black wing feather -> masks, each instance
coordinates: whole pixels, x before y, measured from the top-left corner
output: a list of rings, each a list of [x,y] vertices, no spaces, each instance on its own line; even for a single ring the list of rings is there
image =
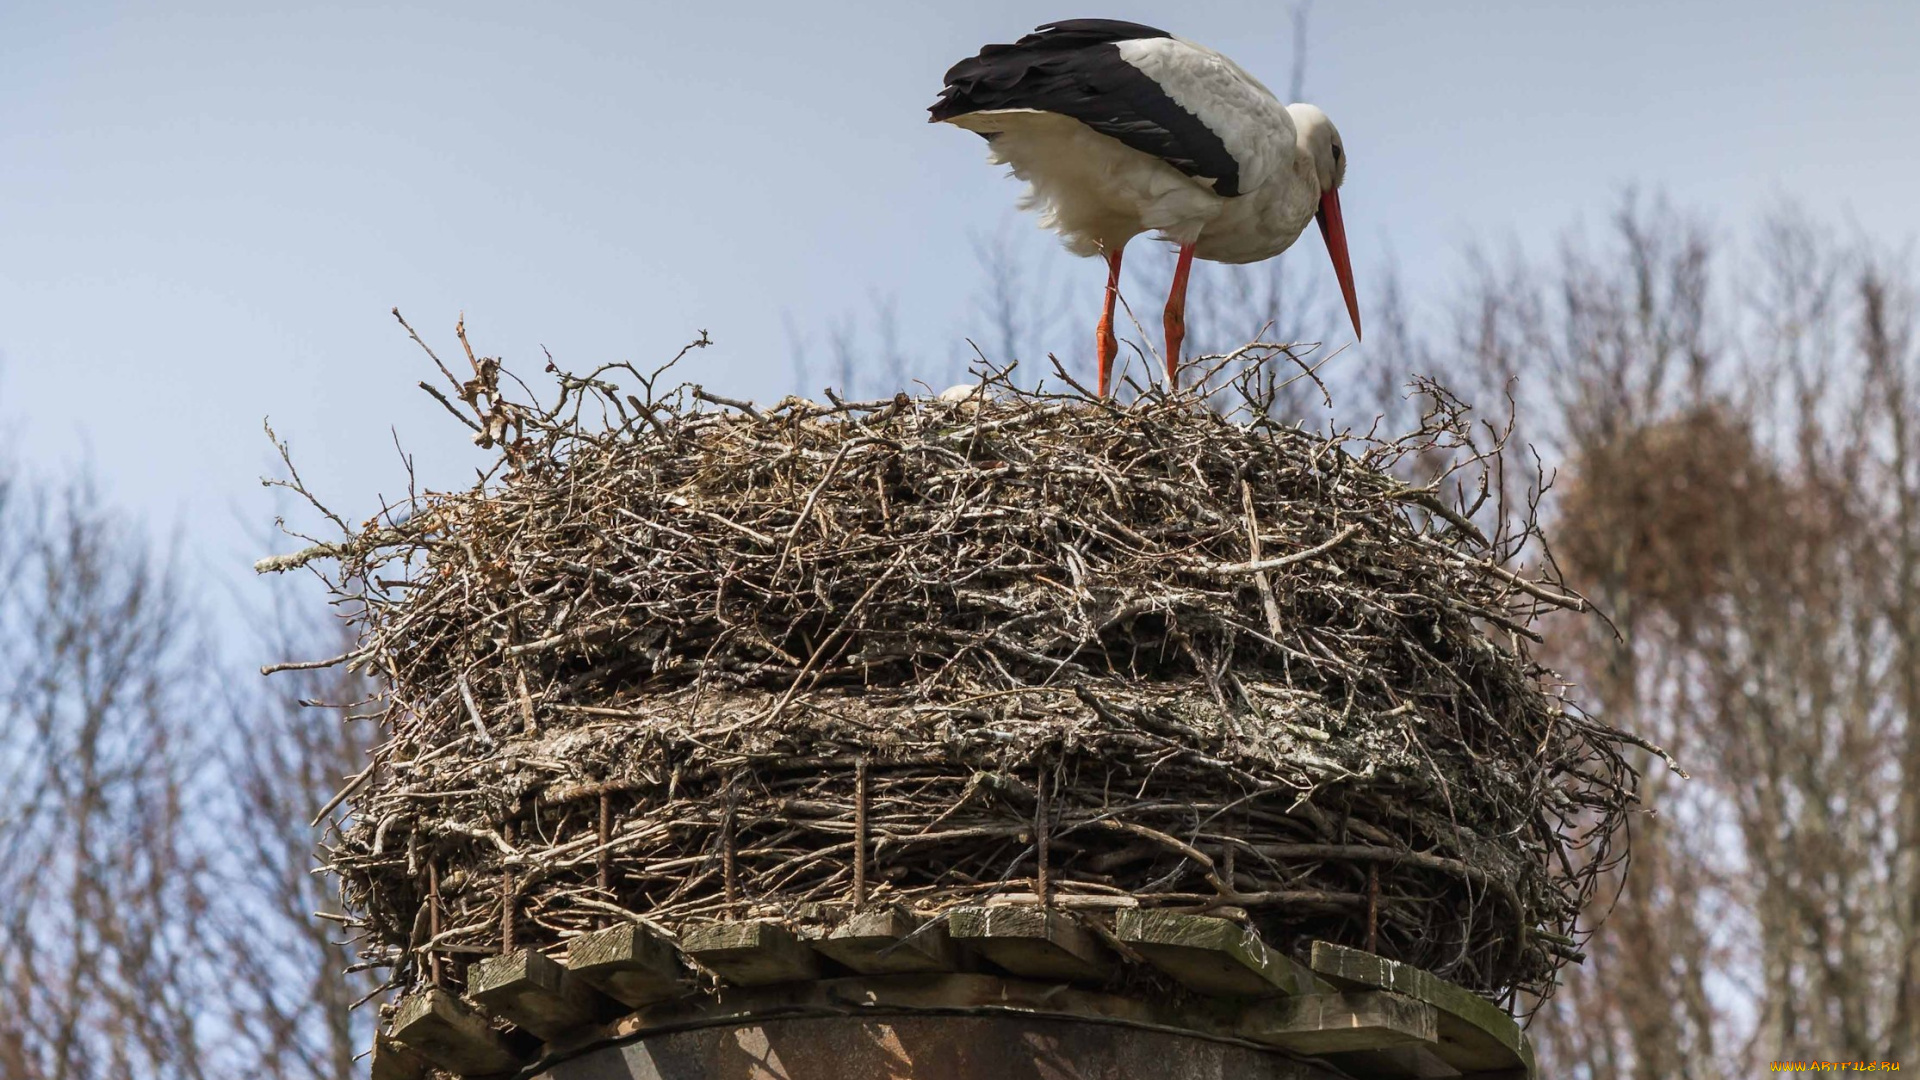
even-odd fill
[[[1217,132],[1171,98],[1159,84],[1120,57],[1119,41],[1172,37],[1164,30],[1124,21],[1083,19],[1046,24],[1011,45],[987,45],[977,55],[953,66],[945,75],[945,87],[929,111],[931,120],[942,121],[975,112],[1008,109],[1035,109],[1066,115],[1137,150],[1156,156],[1188,176],[1215,180],[1214,191],[1225,197],[1239,194],[1238,164]]]

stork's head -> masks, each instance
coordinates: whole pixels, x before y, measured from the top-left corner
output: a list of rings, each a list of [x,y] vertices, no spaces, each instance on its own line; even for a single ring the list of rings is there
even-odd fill
[[[1339,281],[1357,339],[1362,335],[1338,194],[1346,173],[1347,157],[1343,140],[1331,121],[1321,109],[1307,103],[1286,106],[1296,128],[1297,144],[1304,161],[1310,165],[1319,187],[1319,208],[1316,215]]]
[[[1319,107],[1309,104],[1300,103],[1287,106],[1296,128],[1297,144],[1307,161],[1311,163],[1322,193],[1337,190],[1344,181],[1346,166],[1344,143],[1332,122]]]

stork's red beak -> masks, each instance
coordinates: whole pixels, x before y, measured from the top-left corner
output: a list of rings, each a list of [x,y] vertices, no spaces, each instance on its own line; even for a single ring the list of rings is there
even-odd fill
[[[1361,326],[1339,199],[1336,190],[1328,190],[1323,194],[1316,217],[1328,249],[1358,341],[1361,337]]]

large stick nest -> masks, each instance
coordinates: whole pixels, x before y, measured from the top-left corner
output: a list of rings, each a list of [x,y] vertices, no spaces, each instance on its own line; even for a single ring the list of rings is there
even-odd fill
[[[1548,992],[1598,876],[1624,853],[1612,842],[1637,785],[1619,734],[1577,711],[1527,652],[1542,613],[1583,607],[1543,567],[1530,507],[1503,507],[1487,481],[1500,446],[1476,446],[1469,416],[1439,388],[1421,384],[1427,422],[1402,439],[1315,434],[1270,418],[1273,380],[1261,367],[1213,396],[1147,394],[1127,405],[1020,389],[989,372],[971,396],[753,408],[621,368],[560,379],[556,405],[509,401],[497,366],[468,352],[476,373],[442,401],[500,453],[499,469],[466,491],[417,496],[336,541],[263,566],[321,565],[361,634],[347,661],[379,676],[375,764],[348,787],[349,824],[326,850],[367,953],[401,984],[457,977],[465,958],[563,939],[626,917],[672,932],[692,921],[766,915],[824,927],[864,903],[898,902],[930,916],[966,903],[1044,901],[1097,921],[1123,905],[1161,906],[1246,920],[1283,950],[1318,938],[1380,951],[1486,993]]]

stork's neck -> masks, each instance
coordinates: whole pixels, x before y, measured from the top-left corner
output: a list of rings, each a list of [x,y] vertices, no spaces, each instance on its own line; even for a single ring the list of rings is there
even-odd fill
[[[1286,175],[1286,183],[1273,185],[1268,214],[1283,225],[1289,243],[1311,222],[1318,208],[1321,193],[1320,182],[1312,155],[1303,141],[1298,147]]]
[[[1280,175],[1247,195],[1226,201],[1219,217],[1202,232],[1197,252],[1200,258],[1232,264],[1254,262],[1273,257],[1292,245],[1312,220],[1319,203],[1319,183],[1311,164],[1303,162],[1305,154],[1298,154]]]

